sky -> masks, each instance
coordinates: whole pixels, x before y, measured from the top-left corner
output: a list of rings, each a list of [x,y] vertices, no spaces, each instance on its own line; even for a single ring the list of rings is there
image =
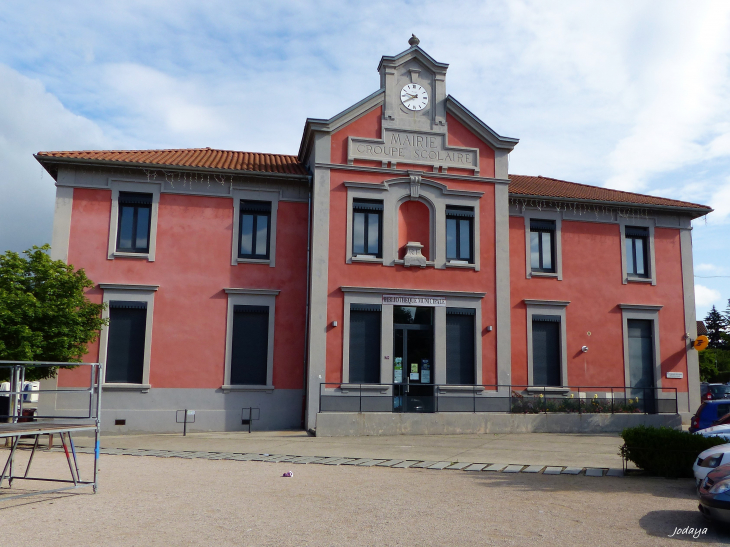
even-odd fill
[[[42,150],[115,149],[206,147],[296,155],[306,117],[329,118],[378,89],[377,65],[382,55],[394,55],[406,49],[411,32],[420,37],[422,48],[438,61],[450,63],[446,90],[500,134],[521,139],[510,158],[510,173],[543,176],[707,204],[716,211],[693,222],[695,285],[698,318],[704,317],[712,305],[726,309],[730,292],[730,1],[619,0],[592,3],[582,0],[400,1],[277,1],[258,2],[159,0],[113,2],[39,1],[4,2],[0,14],[0,253],[50,242],[55,191],[52,180],[31,155]]]

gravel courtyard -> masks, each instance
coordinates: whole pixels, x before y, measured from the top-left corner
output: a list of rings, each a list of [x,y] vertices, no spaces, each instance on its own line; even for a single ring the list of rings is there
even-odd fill
[[[122,456],[102,456],[101,491],[93,496],[90,489],[2,502],[2,498],[28,487],[28,483],[16,482],[12,490],[0,489],[0,524],[5,544],[147,546],[206,545],[487,545],[532,546],[543,544],[592,546],[665,545],[685,541],[720,545],[730,542],[730,535],[705,522],[697,510],[692,481],[628,477],[558,476],[344,466],[334,466]],[[65,478],[69,472],[62,454],[41,452],[33,463],[34,474],[49,473]],[[709,528],[697,540],[688,535],[669,538],[676,528]],[[82,479],[90,466],[90,456],[82,455]],[[292,479],[280,476],[289,469],[295,473]],[[20,454],[19,461],[24,463],[28,454]]]

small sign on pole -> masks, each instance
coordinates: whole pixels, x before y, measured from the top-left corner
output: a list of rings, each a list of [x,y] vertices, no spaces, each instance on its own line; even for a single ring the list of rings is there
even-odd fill
[[[187,423],[195,423],[195,410],[187,409],[182,410],[176,410],[176,423],[184,423],[183,435],[186,436]]]

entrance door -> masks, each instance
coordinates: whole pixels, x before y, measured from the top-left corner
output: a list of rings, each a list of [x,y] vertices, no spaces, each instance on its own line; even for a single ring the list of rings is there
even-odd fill
[[[656,412],[656,406],[655,402],[656,396],[654,370],[653,322],[649,320],[627,320],[628,336],[630,389],[628,397],[639,397],[643,403],[645,412],[650,413]]]
[[[394,385],[393,409],[397,412],[435,412],[433,368],[433,308],[423,307],[394,307]]]

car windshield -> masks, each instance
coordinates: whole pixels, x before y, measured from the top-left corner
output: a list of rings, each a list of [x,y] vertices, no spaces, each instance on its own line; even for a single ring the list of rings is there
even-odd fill
[[[709,386],[713,396],[723,395],[730,394],[730,386],[724,385],[711,385],[713,386]]]

